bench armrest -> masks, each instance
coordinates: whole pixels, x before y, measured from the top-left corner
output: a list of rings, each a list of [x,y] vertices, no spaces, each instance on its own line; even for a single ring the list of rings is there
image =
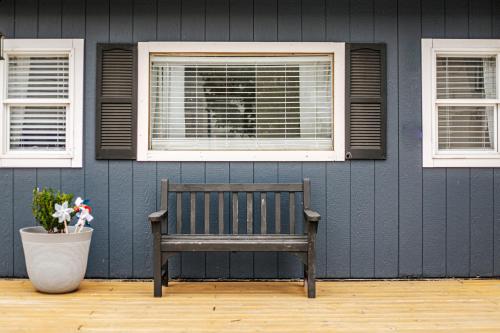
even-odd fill
[[[318,223],[321,217],[319,213],[315,211],[309,209],[305,209],[304,212],[304,217],[307,223],[308,222],[313,222]]]
[[[160,211],[150,214],[148,218],[151,223],[161,222],[162,219],[166,218],[168,210],[161,210]]]

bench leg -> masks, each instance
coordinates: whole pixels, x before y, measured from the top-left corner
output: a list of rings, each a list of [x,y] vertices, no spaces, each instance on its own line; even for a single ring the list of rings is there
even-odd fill
[[[315,298],[316,296],[316,263],[315,252],[314,250],[312,251],[308,251],[307,270],[307,276],[305,277],[305,281],[307,281],[307,293],[309,298]]]
[[[162,285],[166,287],[168,287],[168,260],[166,260],[163,266],[164,267],[162,277]]]
[[[161,265],[161,253],[155,251],[153,260],[154,262],[153,266],[154,284],[154,297],[162,297],[162,286]]]
[[[304,281],[304,286],[308,285],[307,284],[307,265],[305,264],[303,265]]]
[[[154,289],[154,297],[162,297],[162,261],[161,244],[161,240],[160,225],[157,223],[152,226],[153,228],[153,267]]]

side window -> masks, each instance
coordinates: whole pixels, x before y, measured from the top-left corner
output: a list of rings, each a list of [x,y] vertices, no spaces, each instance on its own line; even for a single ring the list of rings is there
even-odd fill
[[[3,82],[1,104],[2,115],[1,126],[2,127],[0,165],[6,167],[32,167],[34,163],[38,167],[82,167],[82,152],[83,56],[83,40],[5,40],[5,59],[2,68],[4,78]]]
[[[500,53],[500,42],[496,40],[466,40],[422,39],[422,105],[423,139],[423,167],[491,167],[500,166],[500,155],[498,145],[498,109],[500,102],[498,91],[498,57]]]

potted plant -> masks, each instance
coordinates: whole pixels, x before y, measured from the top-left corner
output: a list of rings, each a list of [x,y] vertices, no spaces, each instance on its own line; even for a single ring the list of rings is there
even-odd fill
[[[82,198],[77,198],[72,206],[69,206],[73,198],[73,194],[69,194],[45,188],[41,190],[34,188],[33,193],[32,211],[35,219],[40,226],[28,227],[20,229],[28,275],[35,288],[39,291],[49,293],[63,293],[76,290],[85,275],[90,244],[93,229],[87,226],[92,219],[90,208]],[[73,226],[68,226],[75,216],[78,222]]]

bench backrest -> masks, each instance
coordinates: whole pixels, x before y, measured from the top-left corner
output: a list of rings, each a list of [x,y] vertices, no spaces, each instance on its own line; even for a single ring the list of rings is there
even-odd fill
[[[309,179],[304,179],[302,183],[269,183],[257,184],[253,183],[197,184],[174,184],[165,179],[161,183],[161,209],[169,209],[168,216],[169,220],[168,233],[207,234],[279,234],[286,233],[295,234],[303,228],[297,228],[297,221],[302,221],[302,210],[310,207],[311,192]]]

